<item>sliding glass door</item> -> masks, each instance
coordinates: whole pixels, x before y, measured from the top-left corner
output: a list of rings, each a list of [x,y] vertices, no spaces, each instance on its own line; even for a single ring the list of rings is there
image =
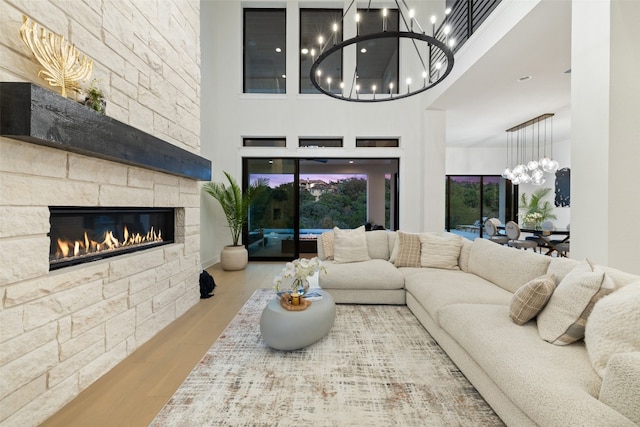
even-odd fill
[[[397,229],[398,217],[398,181],[399,159],[285,158],[244,158],[243,163],[243,183],[244,187],[258,179],[265,179],[269,186],[251,207],[243,242],[248,247],[250,260],[288,260],[317,253],[317,238],[322,232],[331,230],[335,226],[345,229],[364,225],[374,229]]]
[[[298,254],[298,220],[297,216],[298,196],[298,186],[297,159],[281,159],[244,159],[244,187],[260,178],[267,181],[268,188],[261,193],[250,209],[248,221],[245,232],[244,241],[248,248],[250,260],[271,260],[292,259]]]
[[[486,219],[494,217],[499,219],[503,224],[512,219],[517,211],[514,207],[517,197],[510,182],[498,176],[486,176],[482,175],[468,176],[459,176],[447,176],[446,225],[447,230],[473,240],[478,237],[483,237],[483,224]]]

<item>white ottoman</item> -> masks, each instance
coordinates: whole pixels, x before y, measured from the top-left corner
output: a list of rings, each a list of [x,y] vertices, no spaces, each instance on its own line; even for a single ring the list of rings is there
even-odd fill
[[[304,311],[289,311],[283,308],[278,297],[274,297],[267,305],[263,311],[260,324],[261,333],[265,342],[268,346],[278,350],[293,350],[305,347],[317,341],[328,334],[334,323],[336,310],[334,301],[330,294],[319,289],[313,289],[323,296],[322,300],[315,301]]]

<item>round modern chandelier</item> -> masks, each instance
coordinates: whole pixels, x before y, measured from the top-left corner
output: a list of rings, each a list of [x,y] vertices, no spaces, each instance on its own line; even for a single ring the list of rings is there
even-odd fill
[[[381,102],[402,99],[424,92],[442,82],[450,73],[455,62],[452,48],[455,44],[455,39],[449,38],[450,28],[446,23],[446,16],[443,24],[444,40],[437,40],[436,35],[436,16],[431,17],[432,35],[427,35],[416,19],[414,10],[409,8],[404,0],[395,0],[399,21],[397,26],[399,30],[390,30],[391,25],[388,20],[389,10],[385,8],[380,10],[379,19],[379,30],[360,34],[360,13],[355,13],[355,36],[339,43],[336,36],[337,24],[333,23],[333,37],[318,36],[319,50],[310,70],[310,79],[314,87],[322,93],[336,99],[354,102]],[[383,63],[378,74],[367,69],[356,58],[360,55],[375,55],[378,48],[389,40],[397,46],[397,70]],[[349,72],[341,70],[341,75],[332,75],[331,67],[325,65],[336,62],[335,55],[352,65]],[[355,1],[353,0],[343,15],[343,22]],[[365,74],[367,79],[361,79]]]

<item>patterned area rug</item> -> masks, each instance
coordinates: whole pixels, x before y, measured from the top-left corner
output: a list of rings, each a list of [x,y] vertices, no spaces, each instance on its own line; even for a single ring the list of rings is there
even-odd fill
[[[338,305],[335,325],[327,337],[304,349],[288,352],[272,350],[262,342],[259,326],[262,310],[274,295],[272,290],[260,289],[251,297],[153,421],[151,426],[272,426],[502,426],[502,422],[417,320],[406,306]]]

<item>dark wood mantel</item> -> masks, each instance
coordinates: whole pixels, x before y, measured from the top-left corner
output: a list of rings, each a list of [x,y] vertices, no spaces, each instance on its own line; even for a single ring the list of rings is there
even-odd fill
[[[209,160],[107,116],[100,114],[85,106],[32,83],[10,82],[0,82],[0,135],[11,138],[108,160],[145,168],[193,179],[207,181],[211,179],[211,164]]]

